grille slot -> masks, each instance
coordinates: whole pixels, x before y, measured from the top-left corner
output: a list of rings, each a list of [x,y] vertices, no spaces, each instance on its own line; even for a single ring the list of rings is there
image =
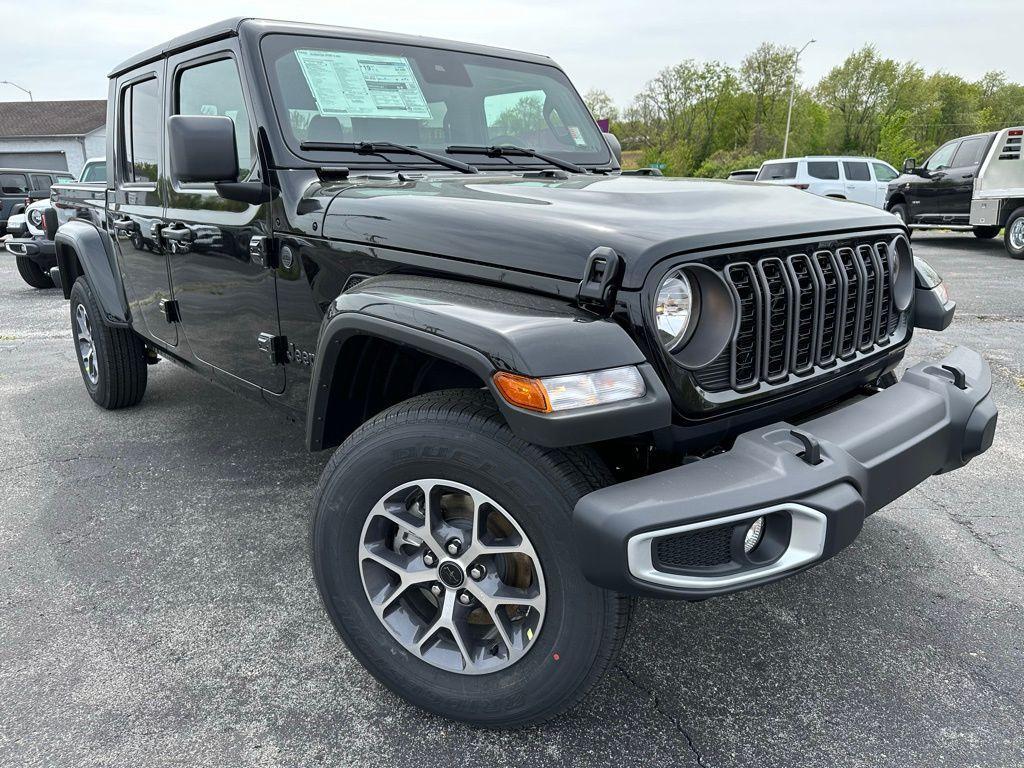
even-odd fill
[[[758,341],[762,318],[762,298],[755,271],[749,263],[729,265],[726,271],[726,279],[732,290],[737,303],[737,325],[732,347],[733,354],[728,358],[731,362],[731,385],[737,389],[745,389],[755,385],[759,378],[761,354],[761,347]]]
[[[869,242],[860,239],[850,246],[787,254],[781,257],[775,253],[725,264],[721,271],[734,297],[737,310],[736,325],[731,343],[717,360],[694,373],[697,383],[707,391],[750,391],[766,384],[778,384],[794,376],[805,376],[889,344],[899,325],[900,314],[893,301],[890,245],[883,241]]]
[[[859,326],[858,343],[858,349],[862,351],[869,349],[877,337],[878,330],[879,290],[879,266],[877,262],[877,255],[872,247],[864,245],[858,247],[856,253],[864,271],[864,303],[863,312]]]
[[[757,267],[764,296],[763,321],[763,378],[770,383],[776,382],[786,377],[789,368],[790,354],[790,331],[792,308],[792,290],[782,261],[778,258],[768,258],[758,262]]]
[[[786,261],[793,288],[792,340],[791,338],[792,360],[791,370],[797,374],[803,374],[811,370],[816,363],[817,337],[818,330],[819,286],[816,274],[807,255],[800,254],[791,256]]]
[[[656,562],[662,566],[681,569],[706,568],[731,563],[731,536],[733,528],[728,527],[708,528],[673,535],[657,539],[654,546]]]

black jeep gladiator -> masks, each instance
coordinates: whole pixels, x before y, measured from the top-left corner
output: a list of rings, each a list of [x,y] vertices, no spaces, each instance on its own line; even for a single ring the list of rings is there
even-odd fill
[[[988,365],[967,348],[895,375],[915,327],[944,328],[955,309],[937,275],[913,257],[903,223],[888,213],[778,187],[626,175],[565,74],[549,58],[434,39],[238,18],[201,29],[125,61],[110,74],[107,158],[110,170],[102,224],[78,217],[59,226],[55,244],[82,376],[90,396],[105,409],[133,406],[144,397],[148,363],[172,360],[238,392],[302,415],[310,450],[336,449],[316,489],[311,538],[312,569],[328,615],[354,655],[385,685],[427,710],[482,725],[515,726],[544,721],[578,701],[611,663],[625,635],[633,596],[699,600],[777,581],[822,562],[854,541],[866,517],[932,475],[961,467],[992,444],[996,420]]]

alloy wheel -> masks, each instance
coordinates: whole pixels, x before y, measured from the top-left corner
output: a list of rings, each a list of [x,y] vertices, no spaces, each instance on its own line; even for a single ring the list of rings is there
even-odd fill
[[[539,558],[525,533],[511,515],[486,494],[456,482],[426,478],[397,487],[384,496],[371,510],[362,531],[358,552],[360,573],[366,595],[379,620],[407,651],[431,665],[460,674],[484,674],[507,668],[521,659],[539,636],[546,608],[544,580]]]
[[[89,318],[84,306],[80,304],[76,308],[77,346],[85,374],[89,382],[94,386],[99,382],[99,375],[95,347]]]

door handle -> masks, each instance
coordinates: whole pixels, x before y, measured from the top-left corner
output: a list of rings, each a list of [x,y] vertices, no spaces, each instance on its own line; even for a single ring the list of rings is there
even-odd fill
[[[170,241],[181,242],[192,242],[194,238],[194,234],[191,228],[184,225],[163,228],[160,233],[162,238]]]

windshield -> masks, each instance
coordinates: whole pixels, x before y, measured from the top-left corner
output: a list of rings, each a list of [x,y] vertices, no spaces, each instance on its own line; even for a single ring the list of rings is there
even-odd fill
[[[537,150],[579,164],[604,164],[612,159],[607,144],[586,108],[565,75],[556,67],[475,54],[396,44],[277,34],[265,37],[261,45],[274,103],[285,138],[294,153],[332,164],[381,163],[380,156],[359,155],[354,151],[301,150],[302,143],[393,142],[443,154],[449,145],[474,146],[510,145]],[[478,166],[545,165],[543,160],[526,156],[488,157],[483,153],[458,158]],[[432,161],[408,155],[388,157],[404,165],[432,165]]]

